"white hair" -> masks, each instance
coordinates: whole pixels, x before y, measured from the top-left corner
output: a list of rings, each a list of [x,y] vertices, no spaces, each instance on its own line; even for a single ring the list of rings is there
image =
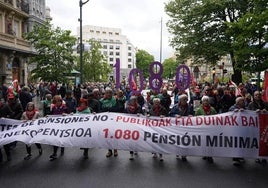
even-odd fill
[[[207,96],[203,96],[201,99],[202,102],[206,100],[209,101],[209,97]]]

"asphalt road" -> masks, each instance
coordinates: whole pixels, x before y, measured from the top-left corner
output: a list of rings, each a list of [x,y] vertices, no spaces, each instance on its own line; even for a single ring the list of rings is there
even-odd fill
[[[65,154],[54,161],[49,161],[49,157],[52,152],[52,146],[43,146],[44,150],[43,155],[39,156],[36,146],[32,146],[33,158],[28,161],[23,159],[26,154],[25,145],[19,142],[17,146],[12,152],[12,161],[0,163],[0,187],[3,188],[44,188],[63,188],[78,188],[82,187],[99,188],[158,188],[171,188],[175,187],[190,188],[263,188],[267,188],[268,184],[268,165],[263,166],[255,163],[253,159],[247,159],[244,165],[240,167],[233,166],[231,158],[214,158],[214,164],[210,164],[198,157],[188,157],[188,162],[184,162],[178,159],[173,155],[165,155],[163,163],[157,159],[153,159],[151,153],[139,153],[132,162],[129,159],[129,151],[119,151],[119,157],[105,158],[106,149],[90,149],[89,155],[89,159],[84,160],[82,156],[83,151],[78,148],[66,148]]]

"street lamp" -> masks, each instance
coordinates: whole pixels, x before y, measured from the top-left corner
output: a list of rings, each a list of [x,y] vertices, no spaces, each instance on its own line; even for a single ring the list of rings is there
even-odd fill
[[[215,81],[215,75],[216,73],[215,66],[212,70],[212,82],[214,85]]]
[[[79,1],[80,13],[80,18],[78,20],[80,23],[80,42],[79,46],[80,52],[79,50],[80,54],[80,81],[81,85],[83,81],[82,71],[83,61],[83,50],[84,50],[82,42],[82,6],[87,3],[88,3],[89,0],[88,0],[84,2],[82,2],[82,0]]]

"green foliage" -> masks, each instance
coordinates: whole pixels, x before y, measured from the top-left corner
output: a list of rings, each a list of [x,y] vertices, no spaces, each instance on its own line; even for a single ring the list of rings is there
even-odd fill
[[[154,63],[154,57],[144,50],[138,50],[138,52],[136,54],[136,67],[142,71],[143,73],[144,78],[148,78],[149,76],[149,66],[153,61]]]
[[[108,79],[108,75],[112,70],[112,69],[108,63],[104,55],[100,52],[100,48],[102,48],[101,44],[99,42],[92,40],[87,41],[89,42],[90,46],[91,46],[89,51],[84,52],[83,57],[83,78],[85,82],[96,81],[107,81]]]
[[[30,64],[32,63],[36,64],[36,66],[31,73],[31,77],[34,79],[39,79],[50,82],[50,81],[65,82],[66,80],[66,75],[70,73],[73,68],[73,65],[75,58],[72,53],[73,53],[72,47],[75,45],[76,38],[71,36],[71,31],[61,30],[58,26],[55,30],[49,22],[44,25],[35,25],[33,31],[25,34],[25,38],[35,49],[37,54],[30,59]]]
[[[163,64],[163,73],[162,77],[167,79],[168,78],[170,79],[174,77],[176,73],[176,70],[178,66],[178,63],[172,58],[168,58],[170,59],[166,59],[163,63],[162,66]]]
[[[193,57],[196,59],[201,59],[203,64],[206,63],[213,66],[224,56],[229,54],[231,58],[234,71],[234,81],[238,83],[242,81],[242,76],[241,71],[246,70],[250,67],[252,68],[252,64],[247,63],[252,60],[250,55],[253,50],[246,50],[253,48],[252,44],[258,45],[254,54],[255,58],[259,52],[262,57],[267,57],[267,52],[263,44],[267,44],[267,0],[184,0],[171,0],[166,4],[165,9],[166,13],[171,17],[167,24],[170,32],[173,36],[171,43],[172,46],[179,51],[181,57],[185,59]],[[259,42],[253,42],[255,39],[260,37],[259,33],[262,33],[261,46]],[[249,25],[244,23],[249,20],[251,20]],[[256,16],[258,17],[257,19],[250,19]],[[267,66],[262,66],[261,69],[265,68]]]
[[[268,67],[268,48],[267,44],[268,38],[268,5],[267,1],[253,0],[248,6],[249,11],[240,19],[236,22],[228,24],[228,32],[235,36],[234,39],[233,48],[235,49],[236,55],[235,57],[240,66],[244,70],[250,72],[260,72],[266,70]]]

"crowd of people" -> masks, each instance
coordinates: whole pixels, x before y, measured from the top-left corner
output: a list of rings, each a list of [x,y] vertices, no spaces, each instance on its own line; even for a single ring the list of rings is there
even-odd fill
[[[10,89],[4,85],[1,86],[0,95],[1,99],[0,104],[0,118],[8,118],[26,121],[36,119],[43,116],[53,115],[84,114],[106,112],[114,112],[143,115],[148,116],[172,117],[210,115],[232,111],[250,110],[267,112],[268,108],[268,103],[263,101],[261,97],[261,92],[255,87],[248,83],[244,84],[240,84],[236,87],[231,84],[219,85],[215,85],[208,83],[201,84],[191,87],[188,92],[181,91],[176,87],[175,83],[164,83],[159,92],[151,90],[144,97],[141,92],[133,92],[128,85],[121,85],[121,89],[116,89],[113,83],[89,83],[73,87],[63,84],[41,82],[36,85],[21,86],[21,89],[15,88]],[[14,142],[3,146],[6,156],[7,161],[12,160],[11,152],[16,146],[16,142]],[[110,148],[107,152],[106,157],[117,157],[119,154],[117,148]],[[50,157],[51,161],[58,159],[59,146],[53,146],[53,151]],[[32,155],[30,145],[26,145],[26,153],[25,160],[31,159]],[[233,164],[237,166],[244,164],[244,158],[233,158]],[[160,161],[164,161],[163,154],[152,153],[152,158],[159,158]],[[87,160],[89,148],[81,148],[83,151],[83,157]],[[204,156],[203,159],[211,163],[215,162],[211,156]],[[43,152],[41,144],[36,144],[40,156]],[[134,160],[134,155],[138,153],[135,151],[130,151],[130,160]],[[256,163],[262,164],[266,163],[266,159],[256,159]],[[33,101],[34,96],[40,100],[38,103],[39,110]],[[187,156],[179,156],[175,156],[183,161],[187,161]],[[60,146],[60,155],[64,155],[64,148]],[[0,161],[4,160],[0,149]]]

